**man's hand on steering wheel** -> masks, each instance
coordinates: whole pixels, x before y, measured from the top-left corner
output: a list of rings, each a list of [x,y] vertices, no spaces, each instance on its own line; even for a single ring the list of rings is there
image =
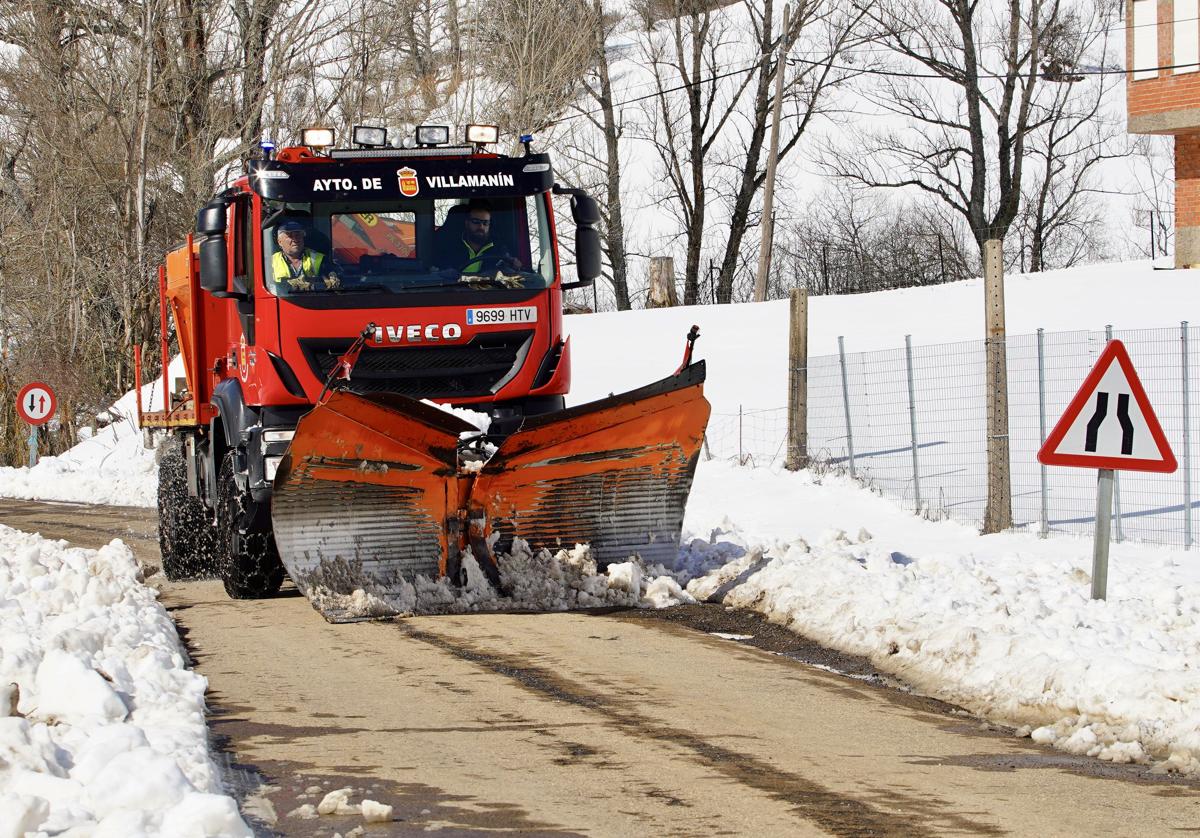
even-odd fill
[[[490,254],[472,259],[464,263],[458,271],[463,274],[470,265],[479,263],[479,270],[473,273],[489,273],[495,270],[502,270],[512,272],[521,271],[520,261],[509,254]]]

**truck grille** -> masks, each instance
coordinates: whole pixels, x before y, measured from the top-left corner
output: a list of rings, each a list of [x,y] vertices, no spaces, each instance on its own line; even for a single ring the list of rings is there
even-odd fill
[[[506,332],[495,332],[477,335],[466,345],[440,346],[365,347],[356,363],[348,389],[358,393],[389,392],[424,400],[493,395],[519,368],[527,354],[534,332],[530,330]],[[323,382],[332,371],[339,356],[349,348],[351,341],[344,339],[301,339],[299,343],[315,375]]]

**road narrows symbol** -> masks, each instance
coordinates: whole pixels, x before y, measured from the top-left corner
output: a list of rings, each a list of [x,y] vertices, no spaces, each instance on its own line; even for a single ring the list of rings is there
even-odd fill
[[[1108,413],[1109,392],[1099,391],[1096,394],[1096,409],[1086,426],[1085,451],[1090,452],[1096,452],[1097,448],[1099,431]],[[1122,430],[1121,453],[1127,456],[1133,453],[1135,427],[1129,414],[1130,394],[1121,392],[1118,396],[1117,418]]]
[[[1041,464],[1117,470],[1133,470],[1166,473],[1174,472],[1178,464],[1122,341],[1112,340],[1107,344],[1082,384],[1047,437],[1038,453]]]
[[[1109,394],[1105,392],[1096,392],[1096,410],[1086,426],[1085,452],[1096,452],[1099,429],[1107,415]]]
[[[1122,392],[1118,397],[1117,417],[1122,429],[1122,436],[1121,451],[1122,455],[1133,455],[1134,427],[1129,414],[1130,395]]]

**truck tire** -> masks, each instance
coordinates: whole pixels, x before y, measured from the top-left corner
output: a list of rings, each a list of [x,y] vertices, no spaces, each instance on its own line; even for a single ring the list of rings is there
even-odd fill
[[[159,522],[158,533],[163,572],[167,579],[177,581],[214,575],[215,531],[202,500],[188,494],[186,466],[181,441],[172,437],[160,447],[158,469],[158,506]]]
[[[257,522],[252,500],[247,493],[239,489],[234,479],[234,453],[228,451],[222,463],[218,478],[216,512],[220,562],[220,574],[227,594],[234,599],[258,599],[272,596],[279,590],[285,574],[269,524],[265,528]]]

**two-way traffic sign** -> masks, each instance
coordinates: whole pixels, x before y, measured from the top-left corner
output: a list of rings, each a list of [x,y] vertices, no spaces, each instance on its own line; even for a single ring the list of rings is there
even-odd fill
[[[56,399],[53,390],[46,384],[36,381],[27,384],[19,391],[16,402],[17,412],[21,419],[30,425],[29,446],[29,464],[31,468],[36,465],[38,453],[38,427],[52,420],[57,410]]]
[[[1124,345],[1118,340],[1110,340],[1091,371],[1038,452],[1038,459],[1042,464],[1118,470],[1132,470],[1169,473],[1176,471],[1177,463]]]
[[[45,424],[52,419],[56,411],[56,400],[53,390],[47,385],[41,382],[31,382],[23,387],[18,395],[16,405],[20,418],[28,424],[36,426]]]

